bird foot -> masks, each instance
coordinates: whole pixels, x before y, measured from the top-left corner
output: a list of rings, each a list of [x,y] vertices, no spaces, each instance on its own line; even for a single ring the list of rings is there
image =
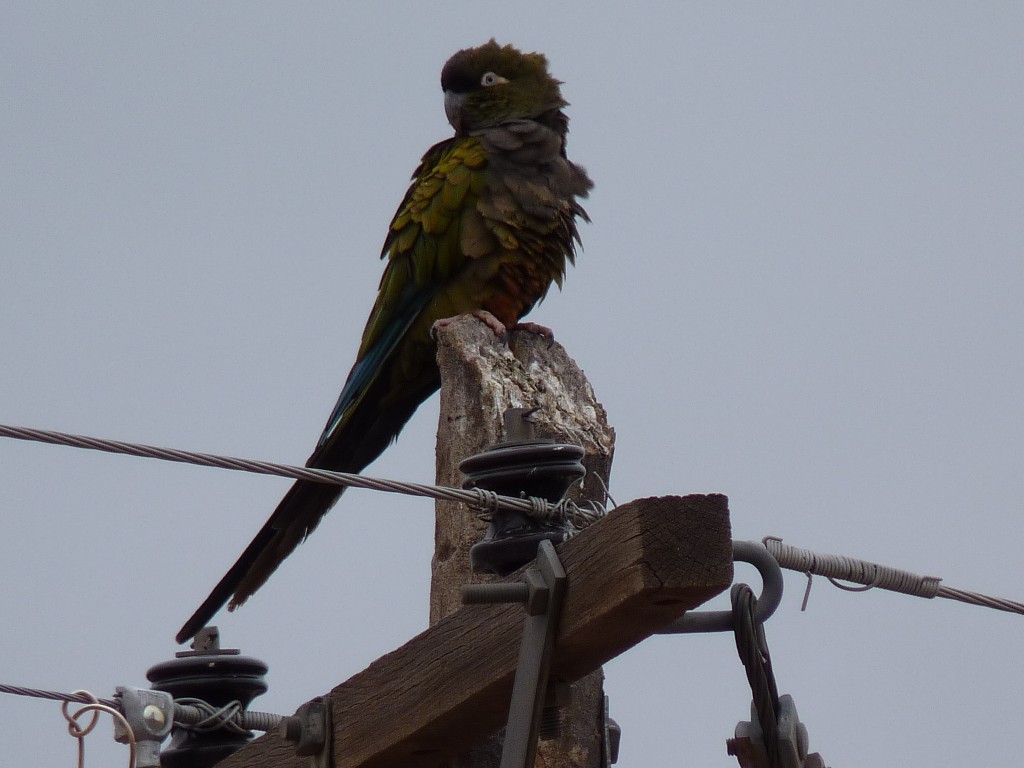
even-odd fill
[[[485,310],[479,310],[470,314],[484,323],[500,338],[507,341],[508,337],[508,330],[504,324],[491,313]],[[441,318],[435,321],[431,329],[431,335],[435,336],[437,330],[445,327],[453,322],[457,316],[455,317]]]
[[[507,343],[510,331],[521,330],[541,336],[548,341],[549,347],[554,341],[554,335],[552,329],[537,323],[528,321],[516,323],[514,326],[508,327],[489,311],[485,310],[477,310],[471,314],[489,327],[495,335]],[[457,317],[449,317],[436,320],[431,328],[431,336],[436,338],[436,331],[452,323]]]
[[[490,312],[486,310],[479,310],[472,313],[474,317],[480,320],[492,330],[496,336],[507,341],[509,330],[501,321]]]
[[[541,336],[548,341],[549,347],[554,341],[554,335],[552,329],[546,326],[530,321],[516,323],[511,330],[521,330]]]

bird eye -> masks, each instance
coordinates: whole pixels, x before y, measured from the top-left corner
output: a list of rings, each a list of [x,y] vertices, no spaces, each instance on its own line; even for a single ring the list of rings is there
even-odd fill
[[[481,77],[481,86],[488,87],[508,82],[507,79],[493,72],[488,71]]]

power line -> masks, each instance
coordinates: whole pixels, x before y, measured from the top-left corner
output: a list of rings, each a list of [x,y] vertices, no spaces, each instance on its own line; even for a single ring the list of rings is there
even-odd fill
[[[276,728],[284,717],[277,714],[245,710],[237,701],[223,707],[214,707],[204,701],[193,698],[179,698],[174,700],[174,720],[176,725],[201,730],[222,727],[232,728],[240,732],[251,730],[269,731]],[[79,691],[72,693],[59,692],[0,683],[0,694],[8,694],[47,700],[86,704],[97,704],[119,711],[123,708],[119,699],[99,699],[90,693]]]
[[[99,704],[118,709],[118,703],[113,699],[98,699],[90,694],[78,692],[74,693],[64,693],[0,683],[0,693],[58,701],[87,704]]]
[[[941,585],[941,578],[930,576],[923,576],[907,571],[847,556],[814,552],[783,543],[781,538],[767,536],[763,541],[764,546],[781,567],[806,574],[809,580],[804,602],[805,607],[810,588],[811,574],[824,576],[837,587],[853,591],[863,591],[874,587],[927,598],[940,597],[1011,613],[1024,614],[1024,603]],[[854,582],[863,586],[852,587],[838,583],[838,579]]]
[[[588,502],[585,508],[566,498],[555,504],[537,497],[519,498],[504,496],[480,488],[462,489],[369,477],[357,474],[209,454],[71,434],[56,431],[0,425],[0,436],[16,439],[203,466],[333,484],[343,486],[465,503],[471,507],[489,512],[500,510],[519,512],[543,520],[567,520],[578,528],[586,527],[605,514],[604,507],[596,502]]]
[[[355,474],[189,451],[70,434],[56,431],[0,425],[0,436],[16,439],[203,466],[314,481],[350,487],[465,503],[472,508],[490,512],[501,510],[519,512],[543,520],[566,519],[578,528],[587,527],[606,513],[603,505],[590,501],[584,508],[565,498],[554,505],[539,497],[515,498],[476,488],[470,490],[376,478]],[[1024,614],[1024,603],[940,585],[941,579],[844,556],[819,553],[785,544],[778,537],[766,537],[762,542],[781,567],[807,574],[823,575],[839,588],[856,589],[837,583],[837,579],[852,581],[868,589],[876,587],[922,597],[941,597],[1012,613]]]

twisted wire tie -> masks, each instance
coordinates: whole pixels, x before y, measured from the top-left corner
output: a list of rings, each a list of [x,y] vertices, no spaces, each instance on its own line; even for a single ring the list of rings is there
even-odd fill
[[[221,707],[215,707],[200,699],[186,697],[174,700],[174,725],[183,729],[198,732],[208,732],[223,728],[232,733],[248,736],[249,730],[241,726],[238,721],[243,708],[241,702],[237,700],[231,702]]]
[[[203,700],[182,698],[174,700],[174,727],[199,731],[211,731],[222,727],[234,733],[245,734],[252,730],[261,731],[271,731],[276,729],[284,716],[271,713],[243,710],[240,702],[234,701],[218,709]]]
[[[78,435],[49,430],[18,427],[0,424],[0,436],[22,440],[195,465],[320,482],[343,486],[465,503],[475,508],[481,506],[492,513],[498,510],[514,511],[545,519],[565,515],[585,526],[599,517],[593,508],[585,511],[573,502],[564,500],[552,505],[543,499],[510,497],[474,489],[467,490],[448,487],[375,478],[357,474],[216,455]]]
[[[72,713],[69,710],[70,698],[65,698],[61,704],[61,711],[66,721],[69,734],[78,740],[78,768],[84,768],[85,762],[85,737],[93,731],[98,723],[100,714],[105,713],[119,721],[123,728],[129,748],[128,768],[134,768],[135,764],[137,747],[134,735],[127,721],[121,712],[113,706],[103,703],[88,691],[80,690],[72,693],[75,702],[81,703],[83,698],[87,703]],[[89,712],[92,716],[88,724],[83,727],[79,724],[78,719]],[[52,698],[52,696],[40,696],[40,698]]]
[[[585,501],[583,506],[565,497],[553,505],[545,499],[540,497],[521,496],[520,500],[530,505],[524,513],[544,524],[556,524],[566,520],[578,531],[592,524],[608,513],[601,503],[594,500]],[[500,502],[511,497],[505,497],[491,491],[477,487],[469,490],[478,497],[467,503],[470,508],[478,512],[477,518],[485,522],[491,522],[494,513],[502,508]]]
[[[529,497],[524,495],[519,498],[530,505],[527,515],[545,524],[558,524],[566,521],[577,531],[581,530],[607,515],[608,511],[602,502],[594,500],[585,500],[582,505],[565,497],[553,504],[540,497]],[[467,505],[472,509],[478,511],[477,518],[490,524],[494,512],[501,508],[499,502],[510,497],[501,496],[494,492],[477,487],[469,490],[479,496]],[[599,475],[595,475],[605,490],[605,499],[611,499],[604,481]]]
[[[801,610],[805,610],[809,594],[813,575],[825,576],[834,586],[851,591],[864,591],[876,587],[929,599],[939,597],[1013,613],[1024,614],[1024,603],[990,596],[979,593],[943,586],[939,577],[918,575],[912,572],[846,556],[819,553],[785,544],[777,537],[764,537],[763,544],[781,567],[803,573],[808,577],[808,583]],[[854,582],[861,586],[852,586],[839,583],[837,579]]]

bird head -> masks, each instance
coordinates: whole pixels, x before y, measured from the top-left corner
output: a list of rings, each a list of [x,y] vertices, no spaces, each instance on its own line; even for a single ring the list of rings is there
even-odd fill
[[[459,135],[464,135],[474,130],[491,127],[510,119],[533,119],[567,105],[560,93],[560,82],[548,73],[546,56],[538,53],[524,53],[510,45],[501,46],[492,39],[484,45],[459,51],[450,58],[442,70],[441,83],[445,96],[445,108],[448,119]]]

